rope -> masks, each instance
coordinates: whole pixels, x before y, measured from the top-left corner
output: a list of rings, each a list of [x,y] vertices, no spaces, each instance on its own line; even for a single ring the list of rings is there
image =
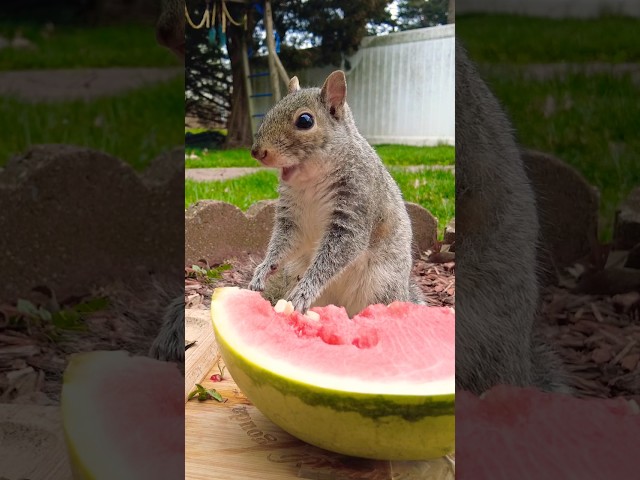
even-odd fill
[[[185,2],[185,17],[190,26],[195,29],[199,29],[205,27],[210,28],[213,19],[213,24],[215,24],[215,20],[216,4],[214,3],[213,7],[210,13],[209,8],[209,2],[207,2],[207,6],[203,15],[201,22],[197,25],[193,22],[189,14],[187,7]]]
[[[226,5],[226,4],[225,0],[222,0],[222,7],[224,16],[234,25],[239,27],[242,26],[246,26],[245,21],[246,23],[246,13],[243,17],[241,22],[238,22],[233,19],[230,14]]]

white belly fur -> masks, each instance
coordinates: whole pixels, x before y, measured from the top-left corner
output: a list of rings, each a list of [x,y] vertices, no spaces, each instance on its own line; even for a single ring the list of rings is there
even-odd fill
[[[301,214],[295,219],[300,227],[300,233],[291,251],[284,263],[284,273],[291,280],[289,294],[307,270],[314,258],[320,242],[327,229],[334,206],[332,199],[319,200],[322,196],[310,191],[298,199],[297,211]],[[353,316],[370,304],[374,293],[380,289],[375,285],[376,279],[385,276],[383,271],[379,275],[374,271],[377,267],[375,260],[375,249],[362,253],[328,284],[312,306],[323,306],[331,304],[345,307],[349,316]]]

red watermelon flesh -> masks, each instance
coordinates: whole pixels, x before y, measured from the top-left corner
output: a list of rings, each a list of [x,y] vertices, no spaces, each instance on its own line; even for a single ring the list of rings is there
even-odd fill
[[[543,392],[530,388],[497,386],[479,398],[468,392],[456,392],[456,478],[477,480],[582,479],[625,479],[640,478],[640,416],[637,404],[623,399],[581,399],[566,395]]]
[[[410,303],[394,302],[388,306],[372,304],[351,320],[343,307],[331,306],[311,308],[320,316],[319,322],[296,312],[289,314],[275,312],[270,303],[262,298],[255,292],[239,291],[234,307],[234,330],[242,332],[242,342],[246,348],[256,347],[270,365],[279,361],[288,366],[295,365],[298,370],[319,375],[326,373],[332,387],[337,388],[336,375],[340,376],[347,390],[380,392],[389,390],[392,385],[404,394],[452,391],[455,373],[455,313],[451,308],[418,306]]]

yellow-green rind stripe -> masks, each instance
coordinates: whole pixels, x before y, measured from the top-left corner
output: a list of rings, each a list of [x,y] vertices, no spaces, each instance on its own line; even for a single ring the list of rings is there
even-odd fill
[[[225,341],[216,325],[216,317],[225,315],[223,303],[226,289],[216,289],[212,299],[212,319],[217,341],[226,365],[239,387],[262,413],[287,432],[311,444],[344,454],[369,458],[391,460],[422,460],[439,457],[453,452],[455,441],[455,394],[429,396],[381,394],[363,394],[322,388],[312,384],[290,379],[252,362]]]
[[[69,436],[69,433],[66,428],[63,428],[64,432],[65,441],[67,446],[72,474],[73,480],[95,480],[95,477],[89,473],[88,469],[84,466],[77,453]]]

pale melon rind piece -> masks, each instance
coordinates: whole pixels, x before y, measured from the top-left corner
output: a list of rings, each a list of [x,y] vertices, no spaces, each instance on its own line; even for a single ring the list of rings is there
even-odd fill
[[[133,357],[123,351],[97,351],[73,355],[65,371],[61,400],[63,427],[74,479],[117,480],[139,480],[145,478],[181,478],[184,470],[184,438],[175,434],[184,430],[183,378],[175,364],[160,361],[145,357]]]
[[[284,299],[279,299],[274,307],[274,311],[277,313],[282,313],[286,315],[290,315],[294,310],[293,304],[291,302]]]

